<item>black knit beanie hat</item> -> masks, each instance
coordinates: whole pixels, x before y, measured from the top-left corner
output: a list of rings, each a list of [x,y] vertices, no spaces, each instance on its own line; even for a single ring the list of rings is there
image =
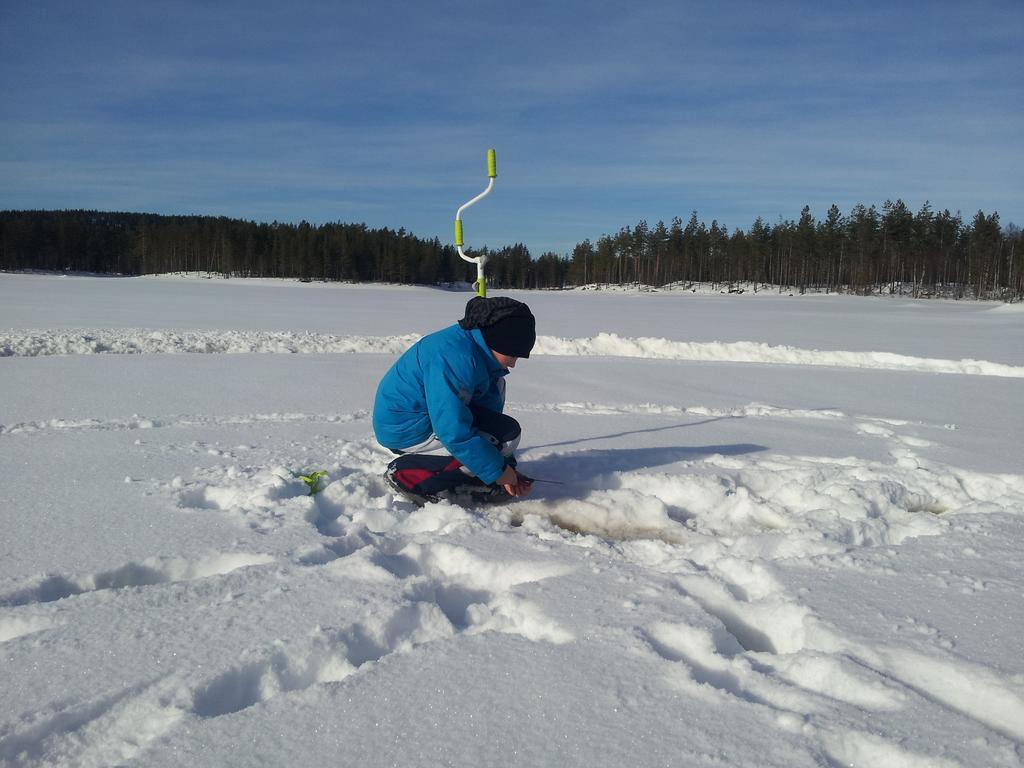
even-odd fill
[[[520,358],[528,358],[536,340],[535,319],[527,304],[505,297],[488,298],[482,297],[475,297],[467,303],[465,316],[458,324],[465,330],[479,328],[489,348],[504,355]]]

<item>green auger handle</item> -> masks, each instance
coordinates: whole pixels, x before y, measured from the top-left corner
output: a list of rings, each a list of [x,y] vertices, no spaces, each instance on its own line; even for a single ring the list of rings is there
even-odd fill
[[[496,150],[492,148],[488,150],[487,156],[488,164],[488,174],[489,178],[496,178],[497,174],[496,167]]]

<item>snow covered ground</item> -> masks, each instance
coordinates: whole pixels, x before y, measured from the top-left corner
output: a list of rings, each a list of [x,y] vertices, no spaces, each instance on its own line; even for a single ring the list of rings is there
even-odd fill
[[[509,412],[524,424],[523,465],[532,476],[564,481],[507,506],[475,511],[445,503],[417,509],[388,495],[379,476],[389,455],[374,443],[368,415],[378,377],[413,339],[460,318],[468,294],[422,288],[326,285],[265,281],[0,275],[0,765],[330,765],[1017,766],[1024,762],[1024,319],[1020,306],[854,297],[598,292],[513,292],[538,315],[539,349],[509,376]],[[331,484],[313,498],[296,473],[327,469]]]

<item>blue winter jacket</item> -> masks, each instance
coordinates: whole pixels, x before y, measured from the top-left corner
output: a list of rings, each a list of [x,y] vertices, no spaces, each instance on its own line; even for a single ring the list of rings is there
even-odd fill
[[[373,426],[377,440],[385,447],[399,450],[421,443],[435,434],[452,455],[486,483],[493,483],[504,471],[504,461],[499,451],[474,429],[470,403],[500,413],[504,404],[504,377],[508,372],[495,360],[479,329],[465,330],[456,324],[422,338],[398,359],[381,380],[376,393],[373,414]]]

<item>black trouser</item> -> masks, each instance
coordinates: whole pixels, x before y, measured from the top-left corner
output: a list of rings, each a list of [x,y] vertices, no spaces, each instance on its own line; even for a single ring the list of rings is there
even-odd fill
[[[389,471],[393,479],[413,493],[434,495],[465,485],[485,485],[471,471],[450,455],[440,442],[429,440],[409,450],[391,450],[399,456],[389,464]],[[511,417],[477,406],[471,406],[474,426],[483,438],[487,440],[505,456],[505,465],[515,466],[516,462],[512,452],[518,445],[521,434],[521,428],[518,422]]]

